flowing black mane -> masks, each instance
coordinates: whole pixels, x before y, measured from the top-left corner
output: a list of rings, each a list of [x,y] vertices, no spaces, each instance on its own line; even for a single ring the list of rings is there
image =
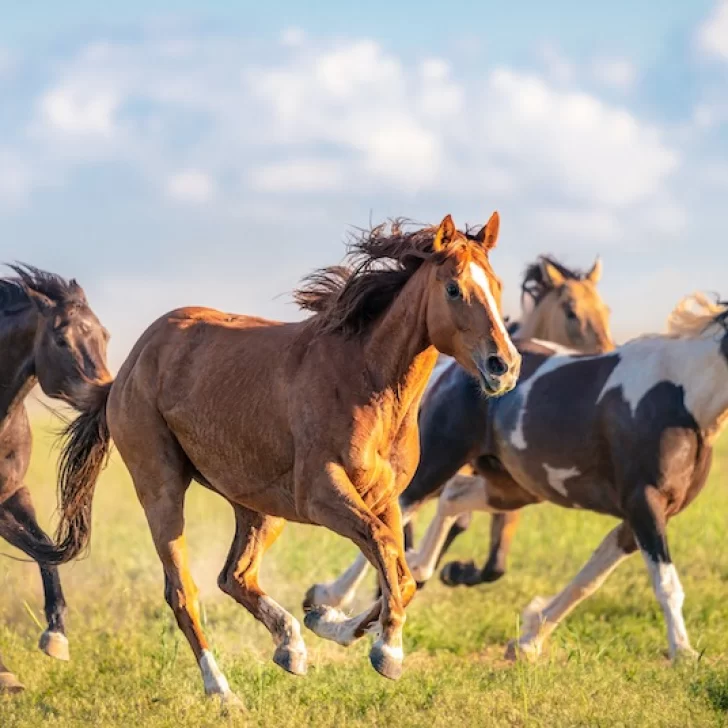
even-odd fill
[[[564,265],[551,256],[546,255],[542,255],[533,263],[529,264],[526,268],[521,286],[522,296],[529,295],[533,300],[536,305],[541,302],[545,295],[553,290],[553,286],[549,280],[544,276],[543,267],[544,264],[549,264],[558,270],[565,279],[572,280],[581,281],[585,279],[587,274],[585,272],[569,268]]]
[[[389,307],[406,283],[425,261],[437,255],[445,255],[433,252],[433,244],[438,230],[437,226],[427,226],[412,230],[404,229],[412,224],[410,220],[396,219],[368,230],[355,230],[348,243],[347,265],[333,266],[318,270],[306,277],[301,285],[294,293],[294,300],[301,308],[314,312],[316,324],[325,332],[339,331],[353,335],[362,333]],[[478,233],[470,229],[461,235],[463,240],[475,240]],[[484,255],[479,245],[472,246],[474,255]]]
[[[82,306],[87,304],[83,290],[74,279],[68,281],[56,274],[50,273],[29,265],[19,263],[7,265],[15,272],[17,276],[0,278],[0,313],[13,313],[26,309],[31,303],[31,293],[39,294],[45,297],[53,304],[60,307],[66,307],[75,305]]]

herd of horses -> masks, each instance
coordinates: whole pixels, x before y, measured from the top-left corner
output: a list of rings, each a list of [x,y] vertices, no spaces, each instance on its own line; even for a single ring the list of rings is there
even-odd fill
[[[48,625],[39,647],[53,658],[69,659],[64,599],[57,567],[79,556],[90,543],[93,492],[113,441],[132,478],[164,570],[164,595],[197,660],[206,692],[233,704],[237,700],[212,654],[203,630],[184,537],[184,499],[193,480],[228,500],[235,514],[236,530],[218,585],[266,627],[275,641],[274,662],[294,675],[306,673],[307,653],[299,622],[262,589],[257,577],[264,554],[288,521],[323,526],[354,542],[362,554],[335,582],[313,585],[304,596],[305,625],[320,637],[347,646],[371,632],[370,664],[382,675],[395,680],[402,672],[405,609],[475,510],[492,513],[490,553],[481,569],[472,562],[447,564],[440,574],[444,584],[471,586],[501,578],[522,507],[542,502],[608,514],[621,520],[565,589],[552,599],[537,598],[526,608],[520,638],[507,648],[511,657],[536,657],[547,637],[575,606],[595,591],[623,559],[640,550],[665,617],[671,658],[694,656],[682,616],[683,591],[668,549],[665,524],[695,498],[708,477],[713,442],[728,418],[728,306],[697,294],[683,300],[670,315],[667,335],[646,335],[616,347],[609,331],[609,311],[597,291],[602,264],[580,274],[545,256],[527,268],[522,287],[522,321],[508,325],[501,315],[501,283],[488,258],[498,239],[499,218],[496,212],[481,229],[461,232],[448,215],[439,226],[415,229],[398,223],[369,230],[352,241],[348,264],[313,272],[295,293],[297,303],[312,314],[301,322],[283,323],[200,308],[180,308],[161,317],[145,330],[114,379],[106,366],[107,334],[77,283],[26,265],[13,265],[14,275],[0,280],[0,535],[39,563]],[[58,477],[60,523],[54,540],[39,527],[24,479],[30,458],[31,432],[24,400],[37,382],[45,394],[78,410],[65,432]],[[344,613],[370,564],[377,570],[379,590],[372,605],[357,616]],[[417,550],[412,539],[412,520],[422,503],[438,496],[437,512]],[[0,693],[24,689],[0,657]]]

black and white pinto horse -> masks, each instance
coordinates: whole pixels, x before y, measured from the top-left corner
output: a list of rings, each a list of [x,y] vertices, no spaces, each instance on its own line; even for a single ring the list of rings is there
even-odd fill
[[[407,556],[414,577],[422,582],[431,576],[451,524],[465,511],[507,512],[545,500],[564,507],[585,509],[618,517],[622,522],[607,535],[584,567],[561,593],[549,600],[537,598],[525,609],[521,638],[509,647],[509,656],[537,657],[546,638],[578,604],[591,595],[626,557],[638,550],[642,553],[667,624],[670,657],[693,655],[682,614],[684,593],[667,545],[666,524],[697,497],[709,474],[713,443],[728,419],[728,304],[717,305],[697,294],[682,301],[669,317],[669,334],[644,336],[599,356],[555,354],[540,346],[522,344],[523,362],[521,381],[511,393],[497,400],[474,397],[472,383],[453,366],[439,379],[450,393],[422,422],[425,459],[473,462],[477,476],[453,476],[440,496],[437,512],[418,551]],[[454,455],[451,428],[453,421],[473,423],[480,416],[480,427],[456,428],[460,441]],[[457,563],[460,575],[474,567]]]

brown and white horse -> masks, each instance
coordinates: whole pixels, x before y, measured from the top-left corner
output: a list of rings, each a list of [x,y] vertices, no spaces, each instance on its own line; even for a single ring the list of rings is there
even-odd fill
[[[35,385],[39,384],[46,395],[66,402],[77,408],[83,407],[86,395],[96,384],[110,379],[106,364],[107,333],[89,307],[83,290],[75,280],[66,281],[59,276],[28,266],[12,266],[18,277],[0,278],[0,536],[17,548],[32,556],[37,547],[52,543],[37,522],[30,494],[24,482],[30,459],[32,440],[25,399]],[[47,628],[41,636],[39,647],[49,656],[62,660],[69,660],[69,648],[65,630],[66,606],[57,567],[40,564],[44,593]],[[0,692],[17,692],[23,689],[22,684],[4,664],[0,656]]]
[[[353,270],[337,267],[314,274],[296,299],[316,314],[304,322],[286,324],[199,308],[180,309],[161,317],[140,337],[112,385],[99,389],[96,401],[71,425],[60,485],[62,516],[58,547],[40,554],[52,562],[71,559],[88,544],[93,489],[112,437],[130,472],[165,571],[165,596],[198,661],[206,692],[234,700],[227,681],[215,662],[202,629],[195,586],[190,575],[184,535],[184,499],[193,478],[228,500],[236,515],[236,533],[219,586],[268,628],[276,645],[273,661],[291,673],[304,674],[308,658],[297,620],[262,590],[257,576],[264,553],[279,535],[286,520],[324,526],[355,542],[378,569],[383,595],[372,608],[342,626],[337,615],[321,610],[308,613],[305,624],[319,635],[346,644],[374,629],[380,634],[370,651],[371,664],[385,677],[398,678],[403,663],[402,632],[406,608],[416,589],[404,557],[401,516],[397,498],[410,479],[419,459],[417,415],[422,394],[439,352],[453,356],[492,395],[504,394],[516,384],[521,360],[508,335],[499,311],[500,286],[487,257],[497,240],[499,220],[495,213],[477,236],[459,233],[448,215],[439,227],[409,233],[378,228],[354,244]]]
[[[668,549],[666,522],[687,507],[704,486],[709,472],[713,441],[728,420],[728,305],[715,305],[699,294],[682,301],[669,318],[669,335],[641,337],[617,348],[614,352],[596,356],[556,355],[541,346],[523,345],[523,373],[517,389],[502,398],[484,402],[475,458],[477,477],[456,475],[441,494],[437,512],[418,553],[407,556],[414,577],[422,580],[430,575],[450,526],[462,511],[510,511],[545,500],[565,507],[586,509],[614,516],[623,521],[608,535],[573,581],[553,600],[535,599],[524,614],[522,635],[509,654],[539,655],[545,639],[574,607],[593,593],[621,561],[639,548],[645,560],[656,596],[666,619],[670,657],[693,654],[682,615],[683,590]],[[449,385],[472,400],[472,383],[453,366]],[[471,564],[448,565],[466,584],[473,568]],[[427,423],[420,423],[426,438]]]
[[[527,266],[521,287],[523,316],[522,322],[508,328],[516,342],[527,339],[545,340],[584,353],[599,353],[614,349],[609,326],[609,311],[596,288],[602,273],[602,263],[598,260],[586,274],[571,270],[549,256],[541,256],[536,262]],[[462,460],[469,450],[473,435],[479,430],[482,413],[471,401],[452,396],[447,381],[440,376],[454,366],[452,359],[441,357],[428,385],[420,410],[421,460],[411,482],[399,498],[405,522],[405,545],[412,549],[412,519],[423,504],[440,493],[445,484],[468,460]],[[315,584],[309,589],[304,601],[305,608],[317,604],[343,607],[350,603],[368,570],[368,560],[360,554],[349,568],[337,579],[327,584]],[[519,513],[496,513],[492,517],[493,547],[491,557],[481,575],[481,581],[493,581],[504,574],[506,556],[516,527]],[[453,525],[439,553],[443,553],[457,536],[466,529],[470,521],[470,513],[463,513]],[[437,411],[438,428],[429,427],[430,412]]]

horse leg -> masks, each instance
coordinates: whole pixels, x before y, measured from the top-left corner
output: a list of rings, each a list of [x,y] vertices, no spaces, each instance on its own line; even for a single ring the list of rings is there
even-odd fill
[[[306,612],[315,606],[326,605],[334,607],[345,608],[352,602],[361,583],[365,577],[369,566],[369,561],[361,552],[355,560],[340,577],[327,584],[315,584],[309,588],[304,598],[303,607]],[[406,528],[420,504],[416,504],[413,508],[404,511],[403,520]],[[374,598],[378,599],[382,594],[379,590]]]
[[[460,585],[473,586],[483,583],[491,583],[502,577],[506,570],[506,562],[508,551],[520,517],[520,511],[494,513],[491,517],[491,544],[488,558],[483,568],[479,569],[472,560],[467,562],[455,561],[449,563],[441,570],[440,579],[445,585],[452,586]]]
[[[377,569],[382,589],[382,596],[371,608],[360,615],[349,619],[337,609],[321,606],[308,612],[304,621],[307,627],[321,637],[347,645],[373,629],[378,621],[382,634],[369,651],[372,666],[383,676],[393,679],[400,677],[403,661],[402,630],[405,619],[404,607],[411,600],[416,588],[404,558],[401,515],[398,502],[391,503],[381,518],[374,515],[364,502],[340,466],[329,465],[325,482],[311,492],[319,491],[309,508],[312,521],[352,540]]]
[[[654,592],[664,614],[667,627],[670,660],[676,661],[682,658],[695,658],[697,654],[690,644],[682,612],[684,592],[676,570],[670,556],[666,533],[666,504],[664,496],[654,488],[650,487],[637,493],[629,505],[629,520],[649,572]]]
[[[39,525],[28,489],[24,485],[0,504],[0,535],[12,545],[27,553],[27,548],[35,546],[40,543],[50,546],[52,542]],[[44,653],[59,660],[67,661],[69,657],[69,646],[65,631],[65,622],[66,604],[61,586],[58,570],[55,566],[39,566],[44,589],[45,611],[48,627],[40,637],[39,646]]]
[[[17,678],[4,664],[1,655],[0,658],[0,695],[4,694],[17,693],[23,691],[24,687]]]
[[[490,510],[484,481],[481,477],[458,474],[449,480],[439,499],[436,515],[432,520],[417,552],[408,552],[407,560],[413,576],[418,583],[424,583],[431,577],[437,564],[439,556],[450,530],[462,513],[479,510]]]
[[[191,477],[183,471],[162,466],[153,478],[147,473],[142,475],[132,471],[132,476],[149,525],[153,541],[163,567],[165,579],[165,599],[172,610],[178,625],[190,645],[201,671],[206,695],[219,695],[225,704],[239,702],[230,689],[227,679],[217,665],[201,626],[197,588],[191,576],[184,532],[184,499]],[[154,468],[157,464],[147,463]]]
[[[263,554],[278,537],[285,523],[282,519],[264,515],[232,503],[236,519],[236,533],[225,565],[218,579],[220,589],[243,606],[269,630],[276,645],[273,661],[288,672],[298,675],[306,674],[307,653],[298,621],[262,590],[258,583],[258,574]]]
[[[604,582],[611,572],[627,557],[637,549],[632,532],[627,524],[623,523],[616,527],[607,535],[586,564],[564,590],[551,600],[536,597],[524,611],[522,621],[522,634],[516,643],[510,642],[506,654],[506,659],[515,659],[519,654],[531,660],[540,655],[544,641],[567,615],[579,604],[594,593]]]

